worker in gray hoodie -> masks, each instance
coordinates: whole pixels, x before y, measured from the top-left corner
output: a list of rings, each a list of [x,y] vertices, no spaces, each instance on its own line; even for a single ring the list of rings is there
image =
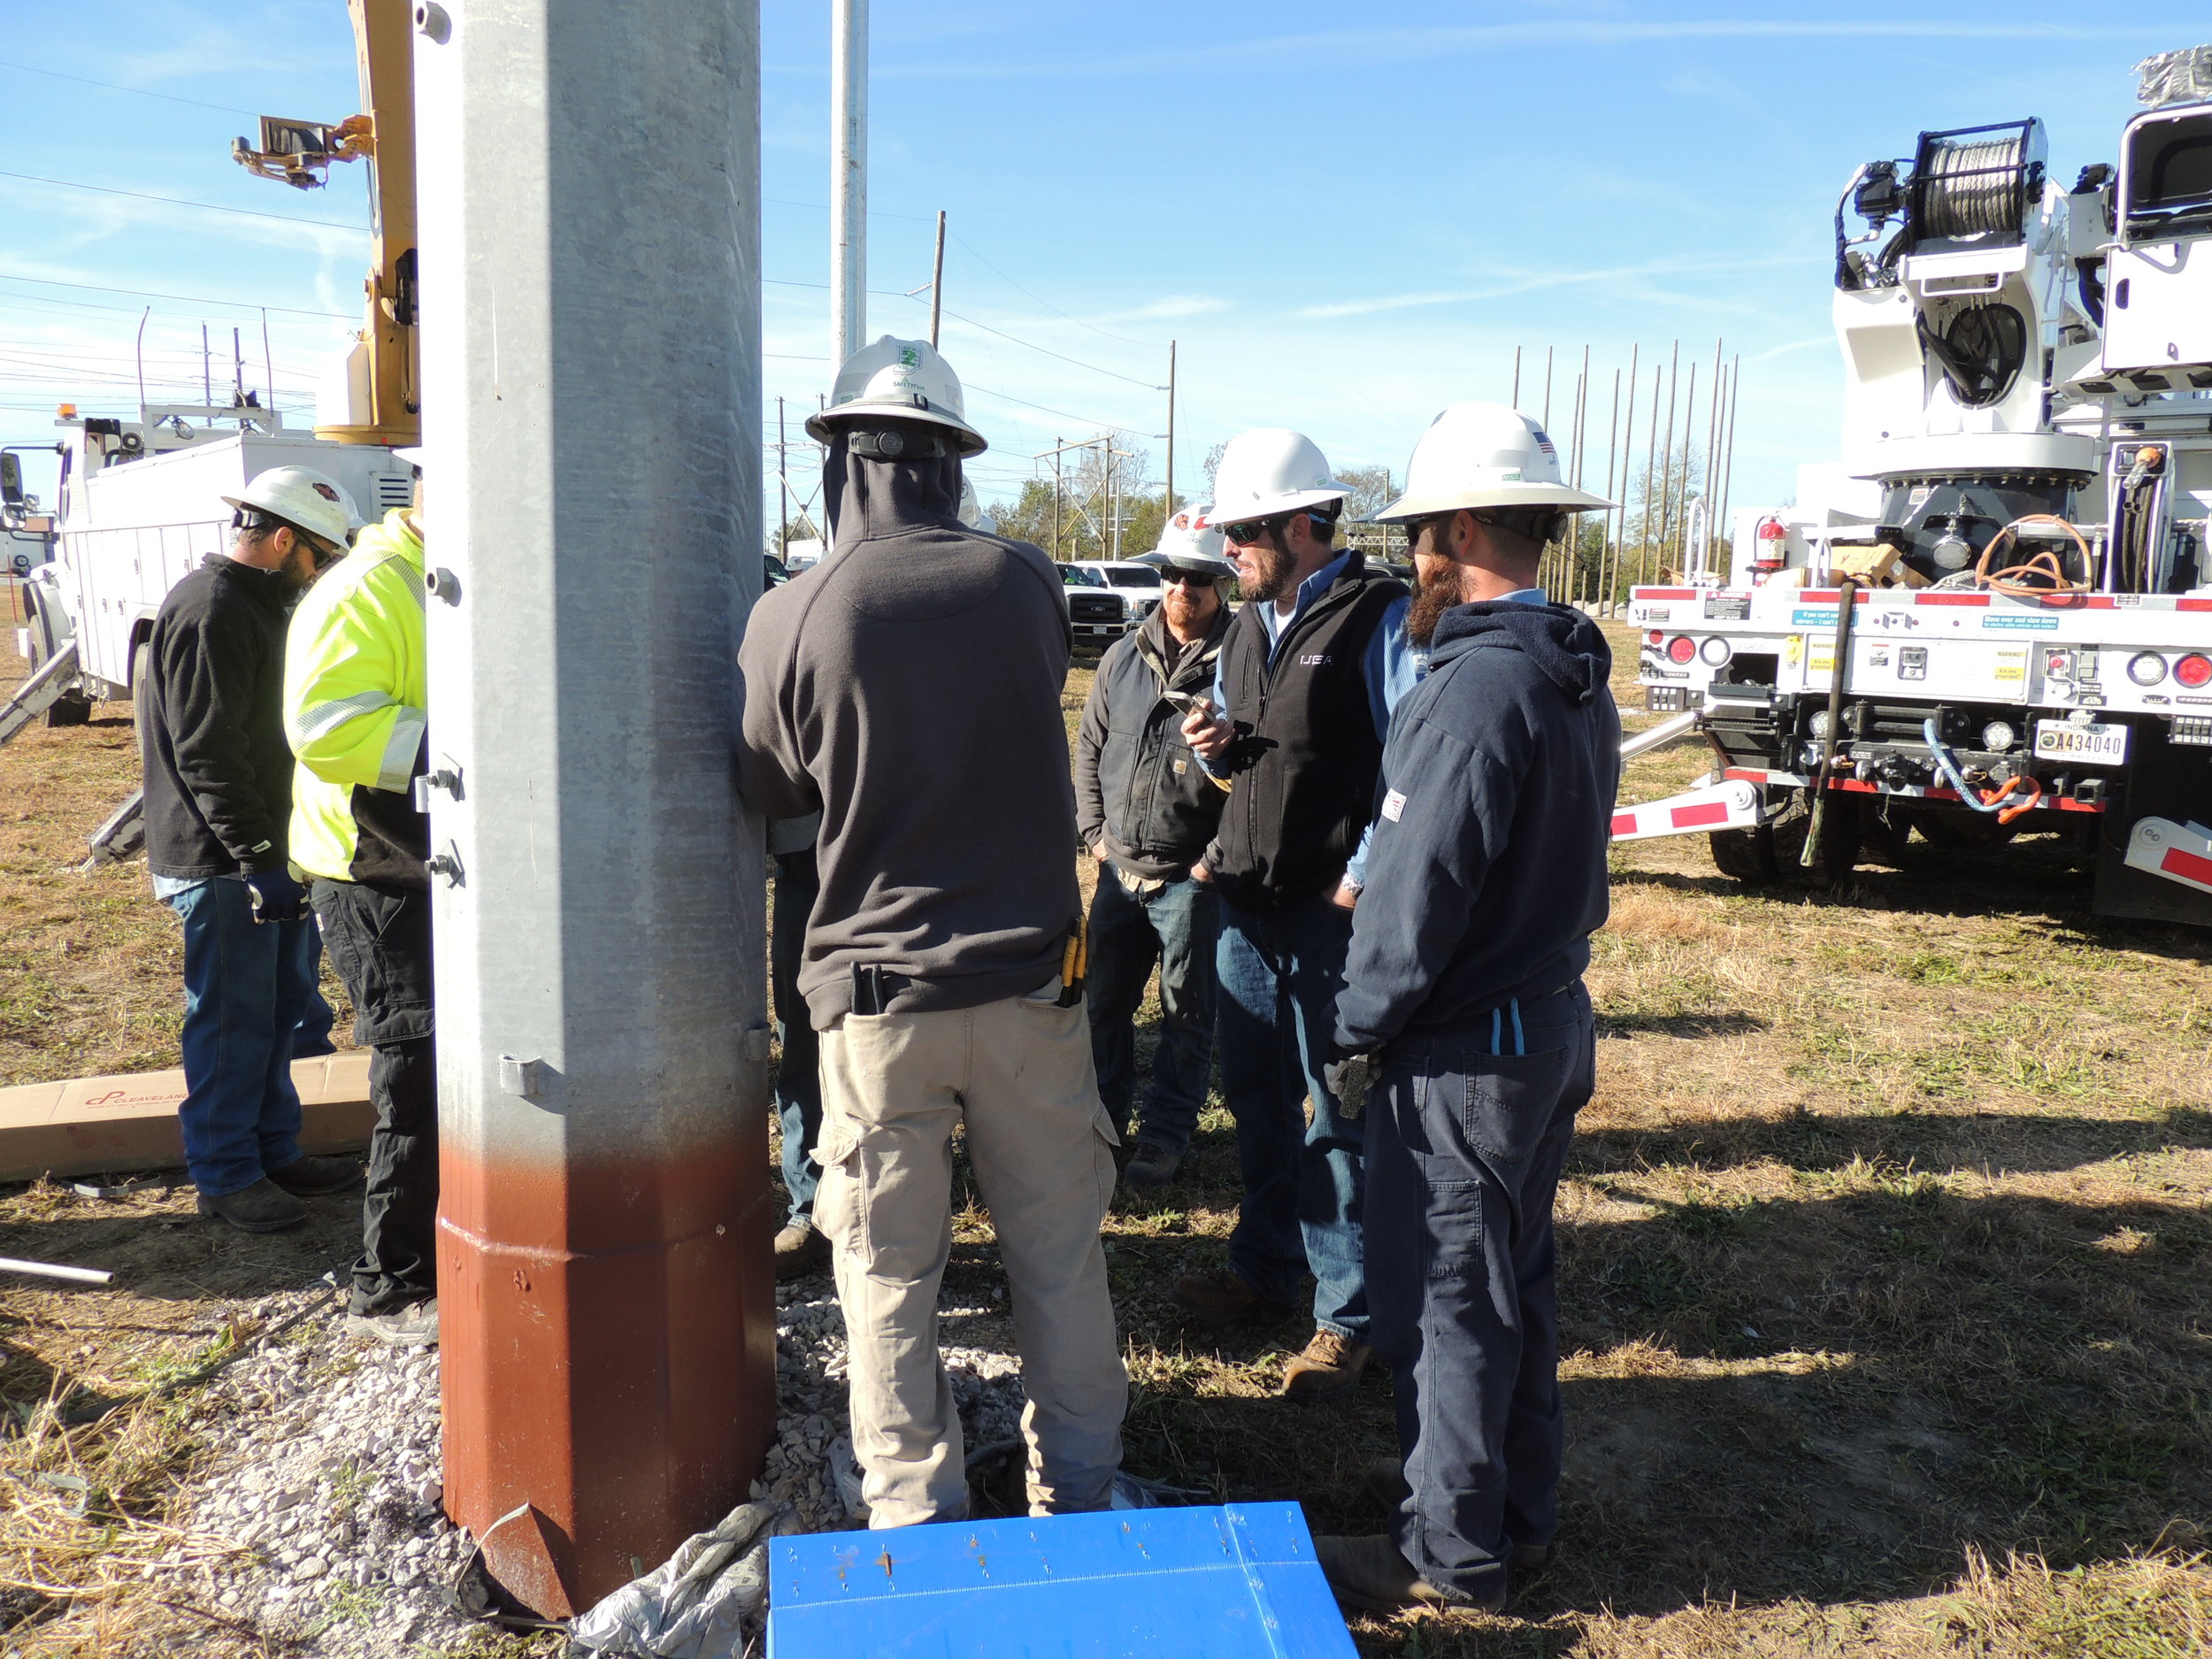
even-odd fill
[[[1036,548],[972,529],[958,519],[962,458],[986,447],[964,417],[958,379],[926,342],[883,337],[841,367],[831,403],[808,427],[822,442],[833,549],[806,578],[761,597],[738,654],[745,695],[738,755],[740,787],[749,805],[773,818],[822,814],[816,851],[820,891],[810,914],[798,984],[819,1036],[822,1110],[813,1223],[827,1238],[849,1340],[850,1426],[872,1527],[959,1519],[968,1507],[961,1426],[937,1345],[937,1294],[950,1248],[951,1136],[960,1126],[1008,1277],[1024,1374],[1030,1512],[1041,1516],[1109,1506],[1127,1392],[1099,1235],[1115,1179],[1114,1132],[1100,1105],[1082,998],[1074,802],[1060,700],[1071,641],[1056,568]]]
[[[1535,578],[1545,543],[1566,540],[1572,513],[1612,505],[1562,483],[1552,446],[1535,422],[1499,404],[1465,403],[1441,413],[1414,451],[1404,496],[1376,517],[1405,525],[1419,580],[1407,632],[1430,649],[1427,676],[1395,709],[1382,764],[1384,792],[1358,904],[1325,1079],[1341,1111],[1366,1118],[1366,1281],[1376,1352],[1391,1367],[1402,1461],[1370,1475],[1395,1513],[1386,1536],[1317,1539],[1317,1553],[1340,1601],[1364,1611],[1503,1605],[1509,1571],[1539,1570],[1552,1558],[1563,1441],[1552,1207],[1577,1112],[1593,1092],[1594,1018],[1581,977],[1607,910],[1609,826],[1619,773],[1620,723],[1608,688],[1611,657],[1597,626],[1576,609],[1548,603]]]

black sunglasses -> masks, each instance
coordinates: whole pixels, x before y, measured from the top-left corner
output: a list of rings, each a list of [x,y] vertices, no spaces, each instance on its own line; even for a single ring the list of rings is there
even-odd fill
[[[1215,577],[1199,572],[1171,569],[1162,571],[1162,581],[1165,584],[1201,587],[1211,586],[1216,580]]]
[[[1227,541],[1243,545],[1255,545],[1271,533],[1278,533],[1293,518],[1302,516],[1310,519],[1319,532],[1327,533],[1333,528],[1334,519],[1318,513],[1294,511],[1266,518],[1225,524],[1219,526]]]

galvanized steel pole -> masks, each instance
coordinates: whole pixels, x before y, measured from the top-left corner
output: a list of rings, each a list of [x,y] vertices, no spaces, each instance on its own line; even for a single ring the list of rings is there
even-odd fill
[[[764,834],[730,787],[735,649],[761,576],[757,0],[503,0],[419,24],[423,193],[430,756],[442,1190],[439,1232],[446,1503],[506,1591],[546,1617],[583,1609],[741,1501],[774,1434],[774,1306],[767,1164]]]
[[[833,0],[832,45],[831,286],[833,293],[833,373],[866,341],[866,237],[869,0]]]

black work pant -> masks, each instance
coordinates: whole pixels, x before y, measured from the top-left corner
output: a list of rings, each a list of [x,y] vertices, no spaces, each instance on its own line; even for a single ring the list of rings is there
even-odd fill
[[[1393,1041],[1366,1112],[1366,1275],[1375,1350],[1391,1366],[1405,1475],[1411,1490],[1391,1529],[1405,1559],[1450,1600],[1480,1603],[1501,1593],[1511,1548],[1553,1541],[1563,1447],[1553,1203],[1578,1110],[1593,1094],[1594,1025],[1590,1001],[1579,980],[1553,995],[1499,1009],[1461,1032]]]
[[[438,1148],[430,901],[427,890],[317,878],[311,894],[328,956],[355,1005],[354,1041],[371,1048],[370,1096],[376,1111],[364,1207],[364,1251],[353,1271],[351,1311],[364,1316],[388,1313],[436,1294],[434,1227],[438,1196]]]

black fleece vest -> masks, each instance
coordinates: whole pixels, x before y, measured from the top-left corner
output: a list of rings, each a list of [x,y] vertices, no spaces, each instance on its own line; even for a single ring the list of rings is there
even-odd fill
[[[1335,885],[1374,815],[1382,751],[1364,680],[1363,657],[1386,611],[1408,591],[1396,579],[1365,567],[1355,555],[1346,570],[1287,630],[1271,664],[1268,635],[1257,603],[1247,605],[1231,627],[1223,654],[1223,681],[1238,734],[1231,762],[1234,782],[1216,840],[1215,883],[1226,901],[1249,910],[1287,909]]]

